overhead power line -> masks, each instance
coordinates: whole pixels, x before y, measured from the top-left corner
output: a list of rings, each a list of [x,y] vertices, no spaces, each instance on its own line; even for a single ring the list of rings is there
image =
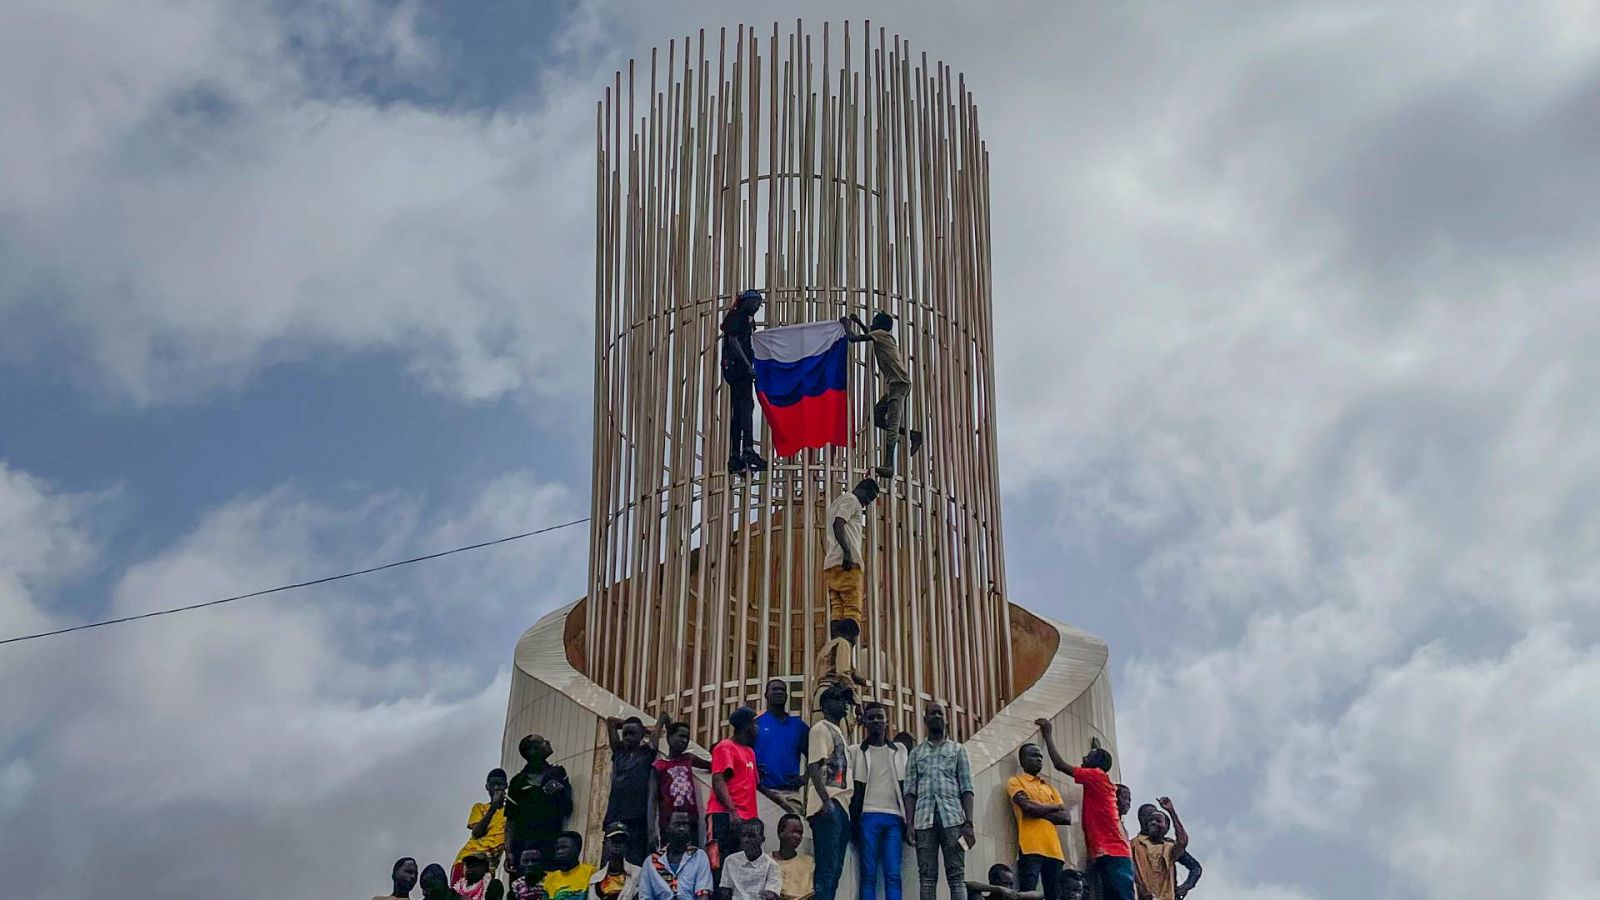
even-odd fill
[[[501,538],[349,572],[199,603],[77,625],[54,630],[0,639],[0,646],[55,636],[107,626],[187,612],[221,605],[233,602],[332,582],[440,558],[451,555],[507,543],[555,531],[588,522],[589,518],[585,517],[571,521]]]

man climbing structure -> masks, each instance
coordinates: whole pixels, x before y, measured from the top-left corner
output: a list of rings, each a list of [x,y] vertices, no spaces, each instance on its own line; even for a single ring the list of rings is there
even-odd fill
[[[860,481],[852,490],[843,492],[829,504],[824,521],[829,522],[825,546],[823,581],[828,601],[830,624],[830,638],[823,646],[816,669],[819,683],[849,680],[864,687],[867,683],[854,666],[854,652],[860,633],[860,625],[864,615],[864,578],[861,566],[865,508],[879,496],[879,485],[874,479],[868,478]]]
[[[912,383],[897,340],[893,334],[893,317],[881,311],[874,315],[870,329],[854,314],[840,319],[847,332],[846,339],[854,343],[872,341],[876,368],[883,382],[883,394],[874,406],[874,425],[884,431],[881,464],[873,470],[879,477],[892,478],[895,473],[895,455],[902,435],[909,439],[908,454],[915,456],[924,442],[922,432],[903,427],[905,405]]]
[[[755,372],[752,342],[755,315],[762,305],[762,294],[755,290],[747,290],[740,293],[733,306],[726,314],[720,326],[722,334],[720,362],[722,376],[729,389],[730,409],[729,470],[731,474],[766,471],[769,465],[755,450],[753,432],[753,412],[755,404]]]

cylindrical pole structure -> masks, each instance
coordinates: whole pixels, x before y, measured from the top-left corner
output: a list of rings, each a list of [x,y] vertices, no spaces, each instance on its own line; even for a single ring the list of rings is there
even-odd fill
[[[645,711],[690,721],[697,739],[709,746],[731,707],[759,703],[767,679],[786,678],[808,712],[816,655],[826,637],[827,605],[821,579],[827,503],[873,470],[881,447],[871,408],[881,389],[866,350],[855,346],[849,381],[853,444],[771,460],[771,471],[745,478],[727,474],[729,401],[718,368],[719,323],[739,291],[755,287],[767,295],[761,325],[774,326],[890,312],[913,382],[904,424],[927,435],[920,454],[906,458],[868,513],[865,618],[857,664],[871,683],[862,695],[890,706],[892,727],[913,731],[924,702],[947,702],[958,735],[968,735],[1011,699],[1013,685],[994,433],[988,168],[975,105],[962,79],[880,28],[829,27],[811,34],[797,20],[792,31],[741,26],[683,39],[618,73],[597,108],[596,350],[593,521],[584,650],[589,677]]]

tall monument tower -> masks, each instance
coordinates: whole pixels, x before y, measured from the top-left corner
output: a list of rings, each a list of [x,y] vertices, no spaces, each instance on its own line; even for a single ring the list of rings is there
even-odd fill
[[[596,318],[592,519],[586,598],[534,625],[519,644],[506,733],[507,767],[523,734],[544,733],[590,798],[578,814],[591,832],[601,824],[608,768],[601,719],[626,713],[688,720],[702,748],[725,736],[725,716],[739,704],[757,706],[769,677],[790,681],[796,711],[810,719],[815,658],[826,636],[828,606],[821,584],[827,502],[870,472],[880,453],[870,414],[876,387],[864,353],[852,359],[849,381],[852,444],[772,459],[769,472],[742,478],[727,473],[729,400],[717,368],[720,320],[740,291],[754,287],[767,295],[761,325],[778,326],[889,312],[914,381],[906,423],[928,435],[923,452],[902,462],[867,515],[865,559],[866,599],[858,666],[870,683],[860,694],[889,706],[892,728],[918,734],[925,702],[946,702],[956,737],[966,740],[979,786],[978,825],[999,858],[1012,826],[1001,784],[1015,769],[1010,757],[1040,716],[1053,718],[1065,752],[1115,740],[1104,643],[1014,606],[1006,590],[995,440],[988,158],[975,102],[962,76],[879,27],[805,29],[798,21],[792,30],[739,27],[673,40],[616,74],[596,109]]]

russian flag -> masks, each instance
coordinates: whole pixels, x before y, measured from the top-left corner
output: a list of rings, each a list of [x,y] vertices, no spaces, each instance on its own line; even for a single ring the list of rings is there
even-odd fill
[[[803,449],[849,444],[848,397],[846,386],[848,351],[844,325],[836,321],[761,329],[752,334],[756,387],[777,456],[790,456]]]

